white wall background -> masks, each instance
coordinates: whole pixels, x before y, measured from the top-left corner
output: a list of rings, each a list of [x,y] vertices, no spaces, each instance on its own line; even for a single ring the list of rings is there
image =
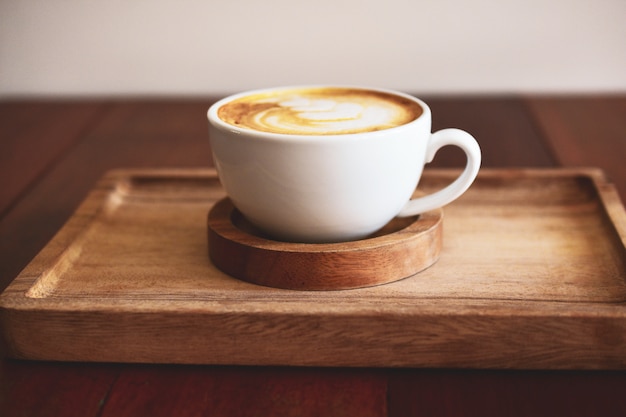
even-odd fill
[[[185,95],[222,94],[251,88],[300,83],[341,83],[370,85],[424,93],[578,92],[626,92],[626,0],[267,0],[0,0],[0,96],[29,95]]]

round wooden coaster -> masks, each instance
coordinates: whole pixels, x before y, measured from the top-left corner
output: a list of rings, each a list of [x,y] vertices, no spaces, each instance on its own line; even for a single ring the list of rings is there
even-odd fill
[[[331,290],[350,289],[384,284],[408,277],[427,268],[437,261],[441,250],[443,210],[439,209],[428,212],[416,217],[394,219],[377,233],[366,239],[349,242],[321,244],[290,243],[273,240],[265,237],[236,210],[229,199],[225,198],[216,203],[208,215],[209,256],[216,267],[233,277],[256,284],[277,288],[301,290]]]

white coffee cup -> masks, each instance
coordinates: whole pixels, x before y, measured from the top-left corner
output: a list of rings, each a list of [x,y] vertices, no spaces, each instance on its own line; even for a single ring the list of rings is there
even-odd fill
[[[431,111],[423,101],[402,93],[381,89],[358,87],[305,86],[275,88],[241,93],[220,100],[208,109],[209,137],[214,160],[221,183],[235,206],[250,222],[275,239],[293,242],[313,243],[350,241],[364,238],[381,228],[396,216],[412,216],[444,206],[462,195],[471,185],[479,171],[481,156],[479,145],[471,135],[459,129],[445,129],[431,134]],[[269,97],[312,90],[353,91],[359,94],[375,93],[397,98],[410,106],[420,106],[421,115],[403,124],[379,130],[348,133],[275,132],[259,130],[225,121],[218,114],[224,105],[249,97]],[[431,162],[438,150],[445,145],[459,146],[467,157],[466,167],[454,182],[433,194],[411,199],[420,179],[425,164]]]

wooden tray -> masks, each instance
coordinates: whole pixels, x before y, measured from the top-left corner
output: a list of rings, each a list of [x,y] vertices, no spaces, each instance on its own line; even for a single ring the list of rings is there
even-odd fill
[[[213,204],[225,196],[214,171],[117,171],[102,180],[66,225],[0,296],[0,325],[7,352],[11,357],[48,360],[271,365],[372,366],[549,369],[626,369],[626,213],[613,186],[596,170],[483,170],[468,193],[444,209],[443,246],[438,263],[407,279],[376,287],[339,291],[292,291],[259,286],[230,277],[213,266],[208,257],[206,218]],[[457,175],[458,171],[432,170],[425,173],[420,189],[427,192],[441,187]]]

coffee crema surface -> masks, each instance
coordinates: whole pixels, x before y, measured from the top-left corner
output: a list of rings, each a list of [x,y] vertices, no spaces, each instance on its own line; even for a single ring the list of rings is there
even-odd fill
[[[221,106],[218,110],[218,115],[221,120],[233,126],[257,131],[284,134],[307,135],[327,135],[346,134],[377,131],[403,125],[416,119],[424,112],[419,104],[405,97],[375,90],[344,88],[323,87],[313,88],[278,90],[249,95],[237,98]]]

